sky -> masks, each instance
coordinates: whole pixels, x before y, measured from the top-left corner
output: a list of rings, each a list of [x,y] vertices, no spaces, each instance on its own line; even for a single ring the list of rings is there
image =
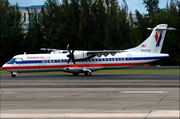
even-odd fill
[[[130,12],[135,13],[136,8],[140,13],[144,14],[148,13],[147,12],[145,8],[145,5],[143,4],[143,0],[126,0],[128,6],[129,12],[132,11]],[[17,2],[19,6],[24,6],[39,5],[43,5],[46,0],[9,0],[10,4],[16,4],[16,2]],[[165,8],[166,6],[167,1],[171,1],[169,0],[159,0],[159,8]],[[118,0],[121,5],[122,1],[123,0]],[[58,0],[61,1],[63,0]]]

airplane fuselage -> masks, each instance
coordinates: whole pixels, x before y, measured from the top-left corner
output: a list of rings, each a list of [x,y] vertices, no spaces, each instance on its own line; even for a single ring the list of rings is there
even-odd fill
[[[84,68],[94,71],[105,69],[118,69],[139,65],[150,62],[158,60],[169,56],[167,55],[169,54],[146,53],[130,52],[124,52],[122,53],[118,53],[113,56],[109,54],[108,56],[102,56],[100,57],[96,56],[92,58],[88,59],[76,60],[76,67],[71,61],[68,65],[67,60],[68,62],[67,54],[69,53],[55,54],[33,54],[17,55],[13,57],[10,61],[3,65],[3,69],[7,70],[11,72],[28,72],[55,71],[59,71],[72,72],[70,73],[77,72]]]

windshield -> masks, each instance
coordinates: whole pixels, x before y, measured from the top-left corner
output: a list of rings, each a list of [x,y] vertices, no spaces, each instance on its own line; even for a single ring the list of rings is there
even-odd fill
[[[23,59],[21,58],[13,58],[9,61],[23,61]]]

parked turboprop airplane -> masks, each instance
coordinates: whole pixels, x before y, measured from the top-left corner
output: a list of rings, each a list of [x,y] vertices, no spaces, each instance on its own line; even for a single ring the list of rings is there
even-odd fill
[[[168,24],[162,24],[158,25],[154,28],[147,28],[152,31],[151,35],[143,42],[138,46],[134,48],[123,50],[115,50],[93,51],[80,51],[70,50],[68,45],[66,50],[62,50],[52,49],[52,52],[49,54],[23,54],[14,56],[11,60],[2,66],[3,69],[11,72],[13,78],[14,77],[16,76],[19,71],[19,73],[24,72],[37,72],[58,71],[62,71],[72,73],[77,76],[79,73],[83,73],[87,76],[90,76],[92,71],[95,71],[105,69],[118,69],[125,68],[136,65],[140,65],[146,63],[158,60],[170,56],[167,54],[160,53],[161,51],[166,32],[168,30],[177,30],[173,28],[167,28]],[[45,48],[41,48],[41,50],[45,50]]]

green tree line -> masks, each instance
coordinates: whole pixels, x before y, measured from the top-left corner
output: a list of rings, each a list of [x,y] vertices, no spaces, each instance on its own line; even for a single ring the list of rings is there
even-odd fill
[[[145,8],[148,12],[148,14],[141,14],[138,10],[134,10],[137,17],[137,22],[133,22],[132,13],[128,13],[128,6],[125,0],[120,3],[116,0],[64,0],[60,1],[56,0],[46,0],[42,8],[39,17],[36,9],[27,9],[29,17],[28,32],[23,32],[23,28],[22,15],[19,9],[18,4],[14,5],[10,5],[8,0],[0,0],[0,61],[1,65],[11,59],[14,55],[26,53],[40,53],[40,47],[49,48],[62,49],[66,49],[67,44],[70,44],[71,48],[85,50],[106,50],[104,49],[115,50],[115,49],[122,50],[128,48],[134,47],[138,45],[142,42],[150,35],[151,31],[147,31],[147,27],[154,27],[158,24],[164,23],[168,25],[177,29],[177,31],[169,31],[166,35],[164,44],[162,50],[162,52],[170,54],[170,57],[159,61],[153,64],[168,65],[179,65],[180,61],[180,53],[179,55],[180,47],[180,38],[179,34],[180,26],[180,11],[179,13],[180,1],[178,0],[170,0],[165,7],[167,9],[163,9],[158,8],[159,0],[142,0],[143,4],[145,4]]]

